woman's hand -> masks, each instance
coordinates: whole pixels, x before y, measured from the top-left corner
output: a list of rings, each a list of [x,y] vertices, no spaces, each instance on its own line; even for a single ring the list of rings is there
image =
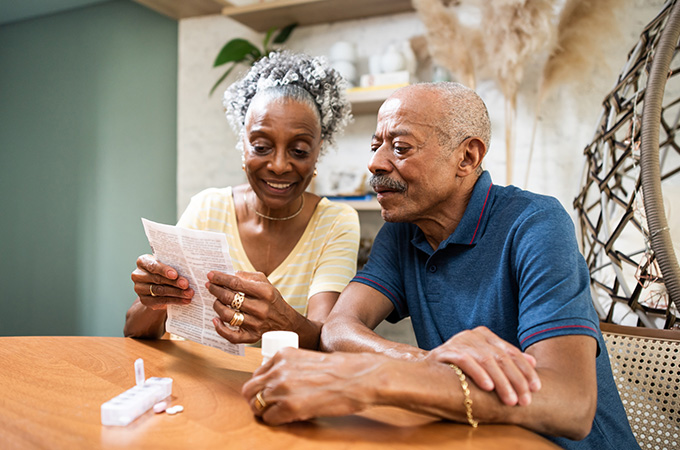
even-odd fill
[[[261,339],[263,333],[274,330],[286,330],[300,333],[300,329],[307,320],[287,304],[279,292],[262,273],[238,272],[234,275],[230,275],[212,270],[208,275],[206,286],[217,299],[212,306],[218,315],[213,321],[218,334],[233,343],[254,343]],[[235,330],[227,326],[234,318],[237,312],[243,315],[243,321]],[[234,300],[240,291],[244,296],[243,300],[240,306]]]
[[[194,294],[193,289],[189,288],[189,281],[185,278],[179,276],[176,270],[171,267],[160,262],[152,255],[141,255],[137,260],[137,269],[132,273],[131,277],[134,283],[134,289],[143,305],[154,310],[162,310],[166,309],[168,305],[182,305],[189,304]]]
[[[539,390],[542,385],[535,369],[536,361],[534,357],[526,353],[521,352],[518,348],[500,338],[486,327],[481,326],[471,330],[463,331],[455,335],[443,344],[430,352],[425,359],[456,365],[480,388],[486,391],[495,391],[502,402],[508,406],[521,405],[527,405],[531,403],[531,393]]]

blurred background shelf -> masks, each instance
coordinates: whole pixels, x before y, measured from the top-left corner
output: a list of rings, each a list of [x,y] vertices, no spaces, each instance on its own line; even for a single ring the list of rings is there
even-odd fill
[[[381,209],[380,205],[377,200],[364,201],[342,200],[338,200],[351,206],[358,211],[380,211]]]
[[[220,14],[227,3],[226,1],[218,0],[133,0],[161,14],[177,20],[194,17],[209,15]]]
[[[404,84],[380,87],[362,88],[352,88],[347,91],[347,96],[352,105],[352,110],[353,114],[375,114],[386,99],[399,88],[405,86]]]
[[[352,207],[358,211],[380,211],[381,207],[375,196],[371,195],[367,195],[366,199],[357,197],[329,196],[326,197],[331,201],[344,203]]]
[[[266,31],[272,27],[280,27],[293,23],[297,23],[302,26],[306,25],[347,20],[402,12],[415,11],[410,0],[275,0],[237,6],[227,6],[222,9],[223,14],[257,31]],[[166,2],[174,3],[174,1],[166,0]],[[222,1],[223,5],[230,2]]]

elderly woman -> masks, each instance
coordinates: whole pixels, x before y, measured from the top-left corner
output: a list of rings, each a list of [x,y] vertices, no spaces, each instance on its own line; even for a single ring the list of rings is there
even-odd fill
[[[288,330],[298,333],[301,347],[317,349],[320,329],[343,288],[354,275],[359,244],[358,214],[346,205],[333,202],[305,191],[316,173],[316,161],[350,119],[350,106],[344,96],[344,80],[321,59],[285,52],[271,54],[256,63],[244,78],[229,87],[223,96],[227,117],[238,134],[243,166],[248,183],[240,186],[208,189],[194,196],[177,226],[225,233],[236,275],[212,271],[205,284],[216,298],[214,324],[218,334],[233,343],[255,343],[263,333],[272,330]],[[161,337],[165,331],[166,306],[189,304],[194,294],[185,278],[149,254],[137,259],[137,268],[131,275],[138,296],[126,315],[125,335],[135,337]]]

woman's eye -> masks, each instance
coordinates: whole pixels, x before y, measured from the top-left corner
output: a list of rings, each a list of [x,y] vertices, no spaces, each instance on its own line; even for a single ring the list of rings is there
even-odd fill
[[[262,154],[267,153],[267,152],[269,149],[269,147],[262,145],[255,144],[251,144],[251,148],[254,153]]]
[[[299,158],[301,158],[305,157],[309,155],[309,151],[299,148],[295,148],[291,150],[291,153],[295,156]]]

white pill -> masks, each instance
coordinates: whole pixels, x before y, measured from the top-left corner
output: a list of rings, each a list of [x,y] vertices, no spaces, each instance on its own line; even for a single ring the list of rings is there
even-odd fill
[[[159,413],[161,413],[165,411],[167,407],[167,403],[165,401],[161,401],[161,402],[155,404],[153,407],[154,412],[158,414]]]
[[[177,413],[182,412],[184,409],[182,405],[176,405],[165,410],[167,414],[173,415]]]

